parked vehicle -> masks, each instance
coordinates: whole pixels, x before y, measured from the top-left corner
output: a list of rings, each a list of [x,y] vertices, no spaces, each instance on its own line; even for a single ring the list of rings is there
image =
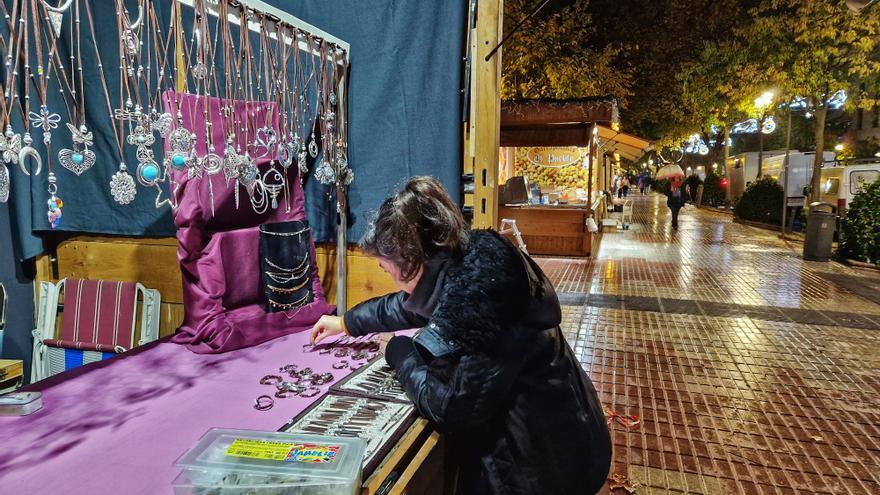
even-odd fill
[[[835,206],[836,211],[840,216],[844,213],[848,204],[852,202],[855,195],[864,187],[880,179],[880,162],[874,162],[867,163],[857,163],[843,167],[829,167],[822,170],[821,190],[822,194],[821,200]]]
[[[738,199],[750,183],[757,179],[758,159],[758,152],[747,152],[730,157],[727,166],[731,199]],[[815,152],[803,152],[792,150],[789,154],[789,165],[788,196],[792,198],[803,197],[803,188],[809,184],[812,176],[812,168]],[[785,150],[763,151],[762,175],[769,175],[781,183]],[[823,163],[828,164],[835,163],[835,153],[827,150],[823,155]]]
[[[804,198],[803,191],[811,182],[815,152],[802,152],[792,151],[789,155],[787,186],[787,197],[792,198]],[[764,160],[762,174],[775,178],[782,186],[784,175],[784,162],[785,154],[776,155]],[[826,151],[823,157],[823,164],[836,164],[834,152]]]

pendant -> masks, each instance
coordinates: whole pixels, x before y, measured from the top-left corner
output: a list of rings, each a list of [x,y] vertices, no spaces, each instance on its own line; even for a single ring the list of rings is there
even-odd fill
[[[231,143],[231,138],[227,143],[225,150],[223,161],[223,170],[227,186],[229,185],[230,181],[238,179],[239,173],[239,165],[241,158]]]
[[[62,214],[63,201],[56,196],[57,192],[57,183],[55,175],[50,172],[48,176],[48,181],[49,183],[48,190],[50,197],[47,203],[47,217],[51,227],[53,229],[60,227]]]
[[[10,180],[9,173],[5,164],[0,164],[0,203],[4,203],[8,201],[10,189]]]
[[[306,146],[304,142],[301,142],[297,162],[300,174],[301,181],[308,173],[308,164],[307,159],[308,155],[306,150]]]
[[[197,62],[192,68],[191,72],[194,78],[201,80],[207,77],[209,72],[207,66],[201,62]]]
[[[245,154],[240,156],[238,171],[238,180],[248,189],[249,193],[252,193],[254,185],[259,177],[259,171],[254,161],[246,152]]]
[[[224,162],[222,158],[218,155],[214,153],[209,153],[199,160],[201,161],[200,167],[205,173],[209,175],[213,175],[218,173],[222,170],[224,166]]]
[[[122,205],[127,205],[133,201],[137,193],[135,181],[127,171],[125,164],[121,163],[118,170],[112,177],[110,182],[111,194],[116,202]]]
[[[333,184],[336,179],[336,175],[334,171],[330,165],[323,161],[315,170],[315,178],[322,184],[326,185]]]
[[[256,134],[254,146],[255,158],[262,158],[268,156],[273,159],[276,158],[271,156],[272,149],[276,146],[277,138],[276,131],[269,127],[261,127],[256,130]]]
[[[78,129],[68,122],[67,126],[71,133],[74,145],[73,149],[62,149],[58,154],[59,163],[66,168],[78,176],[93,166],[96,161],[96,154],[88,148],[93,144],[93,134],[87,130],[86,126],[82,126]],[[76,144],[80,144],[84,146],[83,150],[78,150]]]
[[[171,166],[175,169],[182,170],[188,166],[196,168],[197,170],[188,172],[190,177],[196,176],[201,177],[201,171],[194,159],[195,152],[196,136],[183,127],[178,125],[167,137],[171,153],[168,159]]]
[[[155,185],[159,182],[160,176],[160,169],[158,164],[154,161],[140,161],[136,173],[138,182],[147,187]]]
[[[337,145],[335,152],[336,162],[336,169],[338,172],[339,177],[338,178],[341,184],[348,186],[353,182],[354,176],[353,171],[348,166],[347,158],[342,144],[341,143]]]
[[[308,146],[308,150],[309,154],[312,158],[316,158],[318,154],[318,147],[315,138],[315,133],[312,133],[311,138],[311,140]]]
[[[56,128],[61,119],[60,115],[56,113],[50,114],[46,105],[42,105],[40,109],[40,113],[30,112],[28,116],[34,126],[40,127],[43,131],[43,143],[48,146],[51,142],[51,131]]]
[[[21,146],[22,136],[13,132],[11,125],[7,125],[4,138],[0,140],[0,152],[2,152],[2,159],[4,163],[18,164],[19,159],[19,154],[21,150]]]
[[[332,91],[331,91],[328,98],[331,105],[336,105],[337,99],[336,93]]]
[[[23,136],[22,141],[24,145],[19,152],[18,164],[24,174],[30,176],[30,172],[26,169],[26,163],[27,157],[32,157],[37,163],[36,170],[33,175],[39,175],[42,167],[42,161],[41,157],[34,147],[32,147],[33,141],[28,131],[26,131]]]
[[[278,205],[277,199],[285,184],[284,176],[275,167],[275,163],[272,161],[271,167],[262,175],[262,182],[271,199],[271,206],[273,209],[277,209]]]
[[[163,138],[167,136],[171,128],[172,120],[172,115],[169,113],[159,113],[154,109],[150,111],[150,126],[152,130],[158,132]]]

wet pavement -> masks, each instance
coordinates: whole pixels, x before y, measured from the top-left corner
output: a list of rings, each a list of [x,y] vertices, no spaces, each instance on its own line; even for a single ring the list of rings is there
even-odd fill
[[[563,308],[563,329],[596,386],[609,413],[614,449],[613,474],[637,494],[695,493],[712,494],[806,494],[827,493],[880,494],[880,305],[877,296],[878,275],[835,263],[807,262],[800,258],[801,243],[781,241],[776,233],[734,223],[729,215],[691,208],[681,211],[679,231],[672,231],[664,196],[634,196],[634,221],[628,230],[604,234],[595,260],[542,258],[538,261],[556,285]],[[627,493],[626,488],[616,488],[610,493]]]

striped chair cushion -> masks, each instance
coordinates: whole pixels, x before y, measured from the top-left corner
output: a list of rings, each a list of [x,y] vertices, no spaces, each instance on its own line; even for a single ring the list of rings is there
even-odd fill
[[[44,343],[51,346],[50,341],[62,347],[112,352],[118,345],[127,350],[133,346],[136,300],[136,284],[128,282],[116,282],[67,278],[64,290],[64,309],[61,328],[57,339],[47,339]]]

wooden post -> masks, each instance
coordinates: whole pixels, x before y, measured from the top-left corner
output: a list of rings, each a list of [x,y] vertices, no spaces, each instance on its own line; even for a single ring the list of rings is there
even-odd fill
[[[588,205],[592,206],[593,200],[592,196],[593,186],[593,172],[594,156],[596,153],[597,143],[595,137],[596,136],[595,132],[597,129],[595,124],[592,124],[590,131],[588,155],[588,192],[587,196]]]
[[[500,131],[500,91],[502,50],[497,51],[487,62],[484,58],[498,43],[503,33],[502,21],[503,17],[503,0],[478,0],[475,29],[471,36],[471,99],[469,125],[465,132],[464,172],[473,172],[475,185],[473,199],[474,214],[472,224],[473,228],[497,228],[498,221],[497,186]]]

